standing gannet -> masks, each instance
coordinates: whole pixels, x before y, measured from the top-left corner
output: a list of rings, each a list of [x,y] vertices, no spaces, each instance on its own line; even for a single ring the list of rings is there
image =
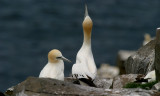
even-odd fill
[[[93,84],[93,80],[95,79],[97,72],[97,70],[93,56],[91,46],[91,34],[93,23],[91,19],[88,14],[87,6],[85,4],[85,17],[83,23],[82,23],[84,35],[84,39],[83,44],[81,48],[77,54],[76,61],[76,62],[72,67],[72,77],[80,80],[81,81],[82,81],[86,83],[90,86],[96,86]],[[81,83],[83,82],[79,82]]]
[[[48,62],[45,66],[40,73],[39,77],[50,78],[52,78],[60,80],[64,80],[64,64],[63,60],[70,62],[69,60],[62,56],[62,54],[59,50],[55,49],[51,50],[48,54]]]

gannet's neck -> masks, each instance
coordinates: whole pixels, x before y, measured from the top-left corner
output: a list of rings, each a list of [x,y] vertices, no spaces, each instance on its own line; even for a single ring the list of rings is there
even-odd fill
[[[83,28],[84,37],[83,46],[89,46],[90,48],[91,44],[91,33],[93,24],[91,18],[88,16],[86,16],[82,24]]]
[[[84,32],[84,35],[83,46],[86,46],[90,47],[91,45],[91,32]]]

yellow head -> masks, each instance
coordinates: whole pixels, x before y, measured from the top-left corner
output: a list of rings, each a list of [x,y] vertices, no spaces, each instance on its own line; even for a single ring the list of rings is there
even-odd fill
[[[82,24],[84,32],[88,32],[87,33],[89,32],[90,33],[92,29],[93,23],[90,17],[88,16],[86,16]]]
[[[48,61],[52,63],[56,63],[60,61],[60,60],[64,60],[70,62],[69,60],[64,57],[63,57],[62,53],[58,50],[56,49],[51,50],[48,54]]]

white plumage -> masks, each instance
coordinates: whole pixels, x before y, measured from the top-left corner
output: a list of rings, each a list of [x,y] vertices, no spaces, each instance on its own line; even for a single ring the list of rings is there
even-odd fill
[[[155,70],[154,70],[150,72],[144,77],[144,79],[148,79],[149,82],[155,81],[156,79],[156,77]]]
[[[60,80],[64,80],[64,65],[63,61],[58,62],[60,63],[53,64],[55,63],[50,63],[48,62],[45,66],[40,73],[39,77],[50,78],[52,78]]]
[[[76,62],[72,67],[72,76],[75,78],[79,79],[83,78],[91,80],[91,81],[95,79],[97,72],[97,70],[93,56],[91,46],[91,33],[93,24],[91,19],[88,15],[87,7],[86,5],[85,16],[82,26],[83,24],[84,38],[83,44],[82,46],[78,53],[77,52]]]
[[[55,49],[53,50],[51,50],[48,54],[48,62],[45,66],[40,73],[39,77],[48,78],[52,78],[60,80],[64,80],[64,64],[63,60],[69,61],[69,60],[62,56],[61,52],[59,50]]]

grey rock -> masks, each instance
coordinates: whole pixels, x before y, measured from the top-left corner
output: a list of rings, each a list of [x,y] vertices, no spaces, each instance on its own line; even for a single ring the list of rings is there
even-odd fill
[[[118,88],[122,88],[128,83],[136,81],[136,79],[138,75],[136,74],[128,74],[124,75],[121,75],[114,78],[113,85],[113,89]]]
[[[130,56],[135,53],[135,51],[121,50],[118,52],[117,59],[116,63],[117,61],[117,66],[118,66],[120,71],[120,75],[125,74],[126,74],[125,67],[124,63],[125,63],[129,56]]]
[[[159,82],[153,86],[152,89],[152,90],[156,90],[160,91],[160,82]]]
[[[160,55],[160,28],[157,28],[156,39],[155,52],[155,63],[154,61],[156,75],[156,80],[159,81],[160,81],[160,57],[159,59]]]
[[[78,80],[71,77],[65,77],[64,80],[64,82],[68,82],[76,84],[80,84]]]
[[[97,88],[85,86],[73,84],[69,82],[66,82],[53,79],[47,78],[43,78],[29,77],[24,81],[20,83],[14,87],[13,94],[9,96],[53,96],[57,95],[60,96],[64,95],[73,96],[77,95],[90,96],[88,95],[95,96],[100,96],[104,95],[111,96],[145,96],[159,96],[160,92],[151,90],[135,89],[122,89],[124,88],[118,89],[109,89]]]
[[[45,78],[41,78],[29,77],[29,78],[21,83],[15,86],[13,93],[14,95],[19,94],[26,94],[30,96],[31,94],[41,96],[45,96],[62,95],[90,95],[94,94],[96,95],[104,93],[104,90],[99,88],[95,88],[86,86],[84,86],[73,84],[69,82],[60,81],[55,79]]]
[[[155,49],[156,40],[153,40],[151,41],[144,46],[141,47],[137,52],[130,56],[126,62],[125,63],[125,69],[127,74],[146,74],[154,69],[154,62],[155,52],[154,47]]]
[[[106,79],[96,78],[93,83],[95,84],[97,88],[101,88],[108,89],[112,86],[113,79],[108,78]]]
[[[107,94],[108,93],[112,93],[110,94],[106,95],[108,96],[160,96],[160,92],[155,91],[151,90],[144,90],[139,88],[127,89],[122,88],[120,89],[114,89],[110,90],[106,89]]]

